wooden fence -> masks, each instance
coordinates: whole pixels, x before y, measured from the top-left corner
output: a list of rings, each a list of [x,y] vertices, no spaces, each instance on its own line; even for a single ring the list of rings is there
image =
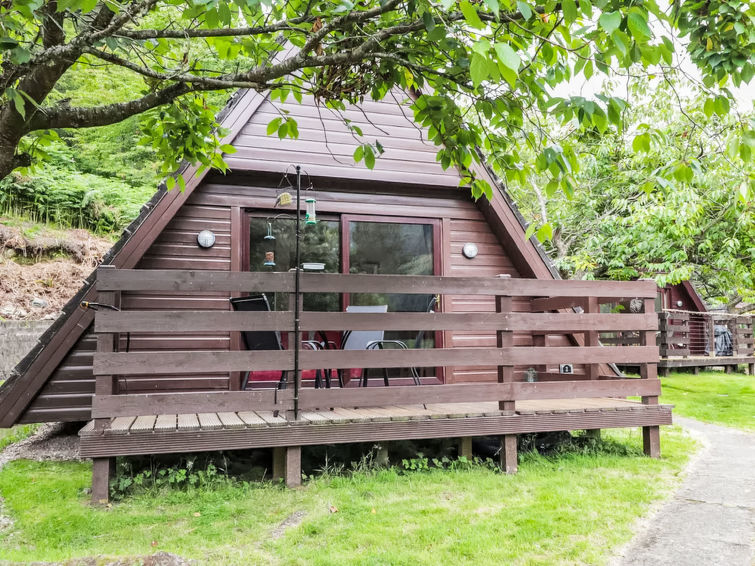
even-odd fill
[[[394,350],[300,350],[298,372],[294,372],[295,350],[118,352],[122,334],[135,332],[162,333],[264,331],[294,332],[294,316],[292,311],[276,312],[99,310],[94,318],[98,342],[94,363],[96,390],[92,410],[96,428],[103,428],[111,417],[141,415],[262,410],[275,410],[295,421],[300,410],[329,407],[365,407],[395,404],[498,401],[501,410],[514,412],[516,400],[640,395],[646,404],[656,404],[661,387],[657,378],[658,349],[656,345],[657,317],[654,311],[656,287],[653,281],[620,282],[414,276],[318,274],[302,273],[301,293],[370,293],[494,295],[497,312],[483,313],[442,312],[432,313],[401,312],[379,313],[301,312],[300,331],[384,330],[443,331],[485,330],[497,334],[496,348],[446,348]],[[155,291],[185,293],[214,291],[231,293],[294,292],[294,273],[246,273],[234,272],[122,270],[104,266],[97,271],[98,302],[118,306],[122,292]],[[414,368],[440,366],[497,366],[498,382],[461,384],[330,389],[301,388],[301,371],[325,368]],[[250,370],[277,370],[295,373],[296,387],[280,390],[229,391],[188,393],[118,394],[118,375],[189,375],[210,372],[244,372]],[[582,379],[527,382],[515,381],[514,366],[561,364],[579,364],[585,367]],[[609,363],[640,365],[642,380],[601,377],[600,365]],[[638,314],[601,314],[599,304],[641,298],[645,311]],[[637,332],[637,345],[599,346],[600,333]],[[546,346],[545,335],[560,334],[572,337],[573,346]],[[513,299],[527,297],[532,312],[513,312]],[[533,346],[514,346],[514,332],[531,334]]]

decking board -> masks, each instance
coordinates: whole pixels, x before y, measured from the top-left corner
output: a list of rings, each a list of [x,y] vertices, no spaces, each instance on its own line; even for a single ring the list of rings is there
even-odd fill
[[[143,416],[136,419],[129,430],[140,434],[125,434],[106,429],[102,434],[86,428],[81,431],[81,457],[100,457],[204,451],[315,445],[339,443],[387,441],[391,440],[516,434],[549,431],[662,425],[671,423],[671,407],[666,405],[643,405],[638,402],[619,399],[582,400],[584,401],[522,403],[515,414],[505,415],[497,410],[497,403],[462,403],[424,408],[420,405],[410,406],[389,406],[374,408],[368,412],[350,409],[307,412],[308,417],[294,424],[281,416],[274,417],[271,412],[247,412],[224,414],[223,419],[238,426],[236,418],[244,424],[243,428],[223,428],[223,421],[217,413],[177,416],[178,428],[168,431],[154,430],[159,416]],[[187,428],[195,423],[198,428],[192,431]],[[481,413],[493,416],[476,416]]]

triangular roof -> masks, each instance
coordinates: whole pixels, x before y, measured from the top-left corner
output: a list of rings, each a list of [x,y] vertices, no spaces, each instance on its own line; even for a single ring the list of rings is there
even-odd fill
[[[376,161],[374,171],[353,162],[352,154],[359,142],[339,119],[322,118],[312,112],[331,112],[318,107],[310,97],[299,104],[273,104],[266,96],[250,90],[242,90],[235,94],[218,118],[220,125],[230,131],[221,142],[243,147],[244,155],[234,154],[226,157],[232,171],[264,171],[282,173],[292,161],[307,160],[307,155],[325,150],[333,162],[321,171],[315,163],[306,165],[309,174],[342,178],[451,187],[459,185],[458,171],[443,171],[433,157],[438,148],[427,142],[423,130],[412,121],[410,112],[405,105],[408,96],[400,92],[390,93],[385,102],[368,101],[369,111],[385,113],[381,121],[401,130],[404,134],[393,136],[371,121],[364,109],[349,107],[342,116],[361,126],[367,137],[380,139],[387,152]],[[93,321],[93,313],[79,308],[80,301],[94,299],[94,271],[79,291],[64,307],[61,315],[40,338],[37,344],[15,368],[13,374],[0,389],[0,427],[11,427],[24,412],[56,368]],[[184,166],[180,171],[187,180],[185,191],[167,191],[164,182],[101,262],[124,269],[134,268],[150,246],[207,175],[208,170],[197,176],[195,167]],[[535,238],[525,239],[526,223],[488,167],[478,164],[473,171],[494,186],[493,200],[479,199],[477,205],[511,256],[522,276],[547,279],[558,278],[558,274]],[[302,136],[297,140],[280,140],[266,136],[266,127],[274,112],[288,111],[300,124],[300,132],[306,120],[319,120],[324,136]],[[416,171],[395,159],[394,155],[415,154]],[[405,168],[396,173],[397,166]]]

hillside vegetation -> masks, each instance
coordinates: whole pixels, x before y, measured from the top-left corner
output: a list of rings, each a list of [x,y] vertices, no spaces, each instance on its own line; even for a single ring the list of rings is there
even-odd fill
[[[65,228],[84,228],[100,234],[107,234],[120,231],[138,214],[140,208],[154,192],[158,181],[154,151],[137,143],[141,136],[138,119],[133,118],[107,127],[57,132],[57,140],[44,147],[44,160],[33,169],[14,174],[0,181],[0,216],[20,216],[38,222],[53,223]],[[59,100],[68,100],[73,105],[94,105],[144,88],[144,83],[117,69],[80,68],[61,82],[55,95]]]

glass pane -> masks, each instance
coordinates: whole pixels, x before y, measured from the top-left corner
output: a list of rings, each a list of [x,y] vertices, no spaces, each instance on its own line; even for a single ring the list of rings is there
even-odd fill
[[[350,235],[349,264],[351,273],[422,275],[434,275],[433,248],[433,224],[405,224],[399,223],[354,221],[349,223]],[[356,305],[373,305],[388,304],[388,312],[426,312],[434,295],[376,294],[351,294],[350,303]],[[433,332],[424,333],[420,338],[423,344],[415,344],[420,333],[411,332],[386,332],[385,339],[403,340],[409,347],[433,347]]]
[[[257,272],[286,272],[295,267],[295,218],[286,218],[268,219],[261,217],[250,217],[250,270]],[[340,223],[335,220],[320,220],[314,225],[301,224],[301,242],[300,255],[302,264],[309,263],[321,263],[325,265],[321,272],[339,273],[341,269],[340,255]],[[340,311],[340,297],[336,293],[327,294],[306,294],[304,300],[304,309],[320,311]],[[270,303],[273,310],[288,310],[288,294],[275,293]],[[274,239],[266,239],[269,230]],[[264,265],[271,262],[275,265]]]

